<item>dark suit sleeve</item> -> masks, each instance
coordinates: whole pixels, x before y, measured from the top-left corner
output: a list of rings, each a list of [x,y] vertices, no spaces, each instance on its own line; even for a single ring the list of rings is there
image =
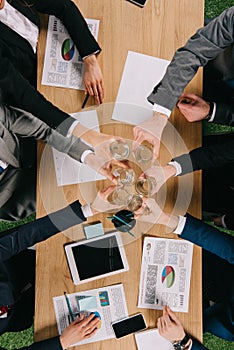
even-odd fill
[[[149,102],[158,104],[171,110],[175,107],[177,101],[186,86],[196,73],[200,66],[204,66],[211,60],[212,60],[228,46],[234,42],[234,7],[231,7],[222,13],[220,16],[213,20],[206,26],[198,30],[188,41],[185,46],[177,50],[170,64],[167,69],[166,73],[161,82],[161,84],[156,86],[148,98]]]
[[[55,337],[50,339],[38,342],[33,343],[32,345],[20,348],[20,350],[62,350],[62,347],[59,340],[59,337]],[[0,347],[0,350],[7,350],[4,348]]]
[[[193,343],[191,349],[192,350],[203,350],[207,349],[203,344],[194,339],[193,338]]]
[[[4,232],[0,233],[0,262],[2,262],[17,254],[27,248],[39,242],[43,241],[56,234],[68,228],[81,223],[86,220],[81,209],[80,201],[76,201],[69,206],[27,224],[8,230]]]
[[[224,221],[227,228],[227,229],[232,230],[234,230],[234,211],[233,209],[225,215]]]
[[[178,162],[181,165],[182,171],[181,175],[194,171],[202,169],[204,170],[213,168],[220,167],[229,163],[234,163],[234,133],[233,135],[229,135],[229,137],[221,143],[219,142],[215,143],[215,142],[209,145],[197,148],[188,153],[174,158],[173,160]]]
[[[228,261],[230,264],[234,264],[234,239],[232,236],[220,231],[220,230],[202,222],[202,221],[195,218],[188,214],[186,216],[186,223],[181,235],[179,236],[182,238],[192,242],[206,250],[218,256],[223,259]]]
[[[67,114],[63,112],[53,105],[30,84],[20,73],[13,65],[7,57],[5,56],[3,48],[0,45],[0,58],[1,62],[0,69],[0,83],[1,89],[0,100],[9,104],[27,111],[31,113],[38,118],[43,121],[48,125],[53,128],[57,128],[58,131],[64,134],[67,132],[74,119]]]
[[[98,44],[93,36],[90,31],[84,18],[77,7],[72,1],[68,0],[35,0],[34,4],[37,10],[40,12],[48,14],[53,15],[62,20],[64,24],[75,44],[82,58],[89,55],[101,50]]]
[[[231,126],[234,126],[234,104],[230,105],[221,103],[217,103],[216,106],[216,111],[215,116],[213,122],[219,124]]]

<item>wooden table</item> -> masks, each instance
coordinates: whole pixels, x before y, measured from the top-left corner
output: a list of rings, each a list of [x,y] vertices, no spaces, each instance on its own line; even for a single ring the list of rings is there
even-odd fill
[[[103,73],[105,84],[105,102],[114,102],[116,97],[122,73],[128,50],[134,51],[170,60],[178,47],[182,46],[185,42],[203,22],[203,0],[192,2],[188,0],[148,0],[144,9],[124,0],[76,0],[82,13],[88,18],[100,19],[100,23],[98,41],[103,50],[98,58]],[[75,286],[71,279],[63,248],[63,244],[71,240],[61,233],[48,241],[38,245],[37,250],[35,333],[35,340],[41,340],[57,335],[57,329],[52,300],[53,296],[62,295],[65,289],[68,293],[96,288],[116,283],[123,283],[125,291],[129,314],[133,314],[139,311],[143,313],[149,327],[154,327],[157,317],[161,315],[160,311],[141,309],[136,308],[137,303],[142,247],[142,238],[128,242],[125,248],[130,268],[128,272],[92,282],[79,286]],[[84,203],[84,193],[89,187],[90,198],[96,190],[96,185],[68,186],[57,188],[51,151],[48,147],[43,152],[43,145],[40,143],[38,161],[39,167],[37,201],[37,216],[39,217],[62,207],[78,198]],[[201,285],[201,249],[194,246],[193,264],[190,293],[189,313],[178,313],[179,317],[188,332],[202,340],[202,308]],[[50,87],[40,85],[45,45],[47,16],[42,19],[43,28],[40,36],[38,56],[38,88],[47,98],[60,108],[69,113],[79,110],[85,94],[79,91]],[[198,123],[194,124],[189,124],[181,117],[173,115],[170,119],[183,138],[189,150],[201,145],[201,127]],[[79,349],[135,349],[134,336],[129,336],[117,342],[115,339],[79,347]],[[200,216],[201,208],[200,204],[201,186],[200,174],[194,174],[194,190],[189,208],[189,212],[196,217]],[[125,138],[132,134],[132,126],[118,125],[114,130],[112,122],[101,127],[102,131],[109,133],[116,132]],[[168,194],[165,208],[170,211],[176,198],[177,178],[168,182],[167,186]],[[197,93],[201,92],[201,71],[189,85],[188,90]],[[156,225],[148,233],[166,237],[164,227]],[[112,228],[110,223],[105,219],[105,215],[94,216],[90,221],[101,220],[106,228]],[[162,148],[159,160],[167,161],[169,156]],[[183,176],[183,186],[190,182],[193,175]],[[176,139],[171,138],[175,150],[179,152],[180,146]],[[70,238],[78,227],[65,231]],[[102,116],[106,114],[105,107],[100,107]],[[106,186],[100,182],[97,186]],[[173,233],[166,236],[174,237]]]

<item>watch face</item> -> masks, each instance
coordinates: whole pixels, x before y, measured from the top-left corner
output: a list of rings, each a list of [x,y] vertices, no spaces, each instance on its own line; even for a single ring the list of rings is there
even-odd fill
[[[179,342],[174,342],[173,345],[174,349],[177,350],[184,350],[184,346],[180,344],[182,343]]]

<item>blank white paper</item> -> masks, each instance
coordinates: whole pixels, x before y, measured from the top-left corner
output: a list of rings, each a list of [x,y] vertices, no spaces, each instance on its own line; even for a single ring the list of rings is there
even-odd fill
[[[139,350],[173,350],[173,346],[172,345],[169,341],[165,339],[159,334],[158,329],[150,329],[152,330],[148,330],[140,332],[135,334],[135,338],[138,349]]]
[[[128,51],[127,59],[126,60],[118,93],[115,106],[112,117],[112,119],[131,124],[137,125],[147,119],[152,115],[152,105],[147,101],[147,97],[152,91],[155,85],[157,85],[162,79],[170,62],[170,61],[146,55],[131,51]]]
[[[86,165],[80,163],[69,156],[54,149],[53,150],[53,154],[55,169],[56,177],[58,186],[62,186],[100,180],[105,179],[105,177],[99,174],[95,171]],[[99,132],[99,124],[97,114],[95,110],[90,111],[78,112],[71,115],[81,123],[81,124],[88,128],[93,129]]]

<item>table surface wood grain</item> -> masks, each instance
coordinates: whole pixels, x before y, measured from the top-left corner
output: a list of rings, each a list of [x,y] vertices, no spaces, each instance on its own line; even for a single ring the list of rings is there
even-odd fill
[[[85,18],[100,19],[98,41],[103,50],[97,58],[103,72],[105,87],[105,104],[97,108],[99,115],[100,127],[103,132],[132,138],[132,126],[110,121],[111,109],[116,98],[128,50],[170,60],[175,52],[197,29],[203,25],[204,4],[202,0],[193,1],[185,0],[148,0],[145,7],[141,8],[125,0],[75,0]],[[140,312],[144,314],[148,327],[155,327],[156,321],[162,312],[148,309],[137,309],[137,303],[143,238],[142,234],[137,235],[137,239],[125,237],[125,248],[130,269],[126,272],[78,286],[73,285],[65,256],[63,245],[82,236],[82,226],[79,225],[37,245],[36,282],[35,331],[35,341],[49,338],[58,335],[52,297],[62,295],[64,291],[71,293],[105,286],[123,282],[129,314]],[[105,187],[108,181],[58,187],[56,182],[51,149],[39,142],[38,149],[37,208],[37,218],[56,210],[79,198],[82,204],[92,199],[99,188]],[[201,210],[201,175],[197,173],[178,178],[170,179],[159,197],[163,201],[165,210],[172,212],[180,190],[181,196],[178,210],[185,211],[188,203],[190,214],[200,218]],[[38,89],[46,98],[66,112],[70,113],[80,110],[84,97],[84,92],[75,90],[52,87],[41,85],[41,80],[45,47],[48,16],[41,16],[42,26],[38,48]],[[201,249],[194,247],[190,292],[189,312],[177,314],[188,332],[197,338],[202,340]],[[186,149],[190,150],[201,145],[201,124],[188,124],[176,109],[169,120],[179,133],[173,133],[173,126],[165,132],[165,141],[170,142],[175,154],[179,154]],[[84,349],[136,349],[133,335],[117,341],[116,339],[79,346],[79,350]],[[156,225],[144,231],[144,227],[139,227],[139,232],[146,232],[150,235],[175,238],[175,235],[165,232],[164,226]],[[197,75],[187,87],[187,91],[201,93],[201,71]],[[91,218],[87,222],[102,221],[105,228],[113,228],[104,213]],[[159,160],[163,165],[170,160],[171,153],[162,145]],[[95,102],[90,98],[87,107],[91,106]],[[191,201],[187,198],[192,187],[192,194]],[[184,142],[183,146],[179,136],[174,135],[181,135]]]

